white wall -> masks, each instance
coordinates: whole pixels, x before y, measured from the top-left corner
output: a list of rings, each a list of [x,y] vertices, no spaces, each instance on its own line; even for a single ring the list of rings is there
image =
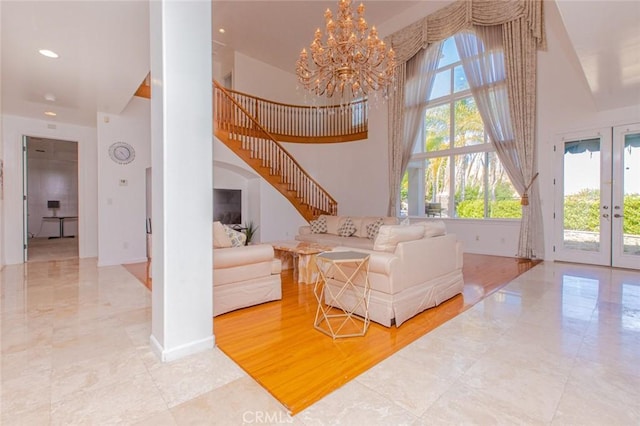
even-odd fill
[[[96,129],[51,121],[29,119],[23,117],[4,115],[2,119],[2,141],[4,157],[4,172],[3,237],[5,264],[23,263],[23,237],[22,194],[23,177],[22,150],[22,135],[78,142],[78,177],[79,207],[78,214],[79,254],[81,258],[97,256],[98,249],[97,172]]]
[[[447,228],[447,232],[455,234],[458,240],[462,242],[465,253],[488,254],[498,256],[515,257],[517,253],[520,225],[520,220],[490,220],[486,221],[478,220],[454,219],[444,219]]]
[[[134,97],[121,114],[117,115],[98,112],[97,123],[98,183],[98,212],[99,216],[98,239],[98,265],[109,265],[133,263],[146,261],[146,229],[145,225],[146,213],[146,168],[151,166],[150,153],[150,100]],[[118,164],[109,158],[109,146],[116,142],[127,142],[135,149],[135,159],[129,164]]]

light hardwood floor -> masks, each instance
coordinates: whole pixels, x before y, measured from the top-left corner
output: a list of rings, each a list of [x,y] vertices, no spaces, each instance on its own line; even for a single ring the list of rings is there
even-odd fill
[[[313,325],[317,304],[313,291],[313,285],[306,284],[298,285],[293,278],[290,270],[283,273],[283,300],[232,312],[216,317],[213,322],[217,345],[250,375],[294,414],[299,412],[430,331],[464,311],[533,266],[532,262],[521,262],[512,258],[466,254],[464,258],[464,273],[465,283],[463,293],[434,308],[427,310],[397,327],[388,328],[372,322],[366,336],[334,340],[314,329]]]

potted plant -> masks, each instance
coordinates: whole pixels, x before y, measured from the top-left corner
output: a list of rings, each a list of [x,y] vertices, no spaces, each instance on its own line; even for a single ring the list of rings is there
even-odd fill
[[[249,221],[248,223],[245,223],[244,228],[243,230],[246,236],[246,240],[245,245],[249,245],[251,242],[258,228],[258,226],[254,225],[253,221]]]

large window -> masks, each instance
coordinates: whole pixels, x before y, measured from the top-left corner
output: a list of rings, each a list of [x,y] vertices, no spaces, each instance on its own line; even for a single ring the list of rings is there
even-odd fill
[[[521,218],[520,200],[486,135],[483,122],[472,94],[460,60],[454,39],[449,37],[444,43],[428,102],[421,132],[402,183],[401,196],[403,210],[411,216],[437,216],[455,218]]]

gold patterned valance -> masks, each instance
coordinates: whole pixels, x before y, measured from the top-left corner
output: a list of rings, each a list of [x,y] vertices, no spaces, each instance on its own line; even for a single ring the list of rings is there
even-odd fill
[[[501,25],[516,20],[523,20],[535,41],[539,50],[546,47],[542,9],[543,5],[543,0],[460,0],[388,36],[385,40],[396,51],[396,58],[399,63],[405,62],[415,55],[421,48],[425,48],[428,44],[446,39],[466,28],[470,28],[474,25],[481,26]]]

